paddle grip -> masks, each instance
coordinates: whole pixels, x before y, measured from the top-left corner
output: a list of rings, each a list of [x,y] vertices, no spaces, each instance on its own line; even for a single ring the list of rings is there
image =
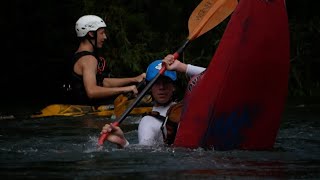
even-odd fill
[[[174,58],[174,59],[178,59],[179,55],[179,54],[180,53],[176,52],[173,54]]]
[[[104,142],[108,136],[110,134],[108,133],[102,133],[99,138],[98,141],[98,145],[102,146],[104,143]],[[119,122],[117,121],[110,124],[114,125],[112,126],[119,126]]]

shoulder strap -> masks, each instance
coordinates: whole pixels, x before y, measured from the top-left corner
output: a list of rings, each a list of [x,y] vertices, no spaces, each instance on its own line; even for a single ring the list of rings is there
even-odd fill
[[[82,57],[88,55],[96,56],[95,55],[93,52],[85,51],[80,51],[82,52],[78,52],[74,54],[74,63]]]
[[[154,117],[163,122],[165,121],[166,117],[165,117],[161,115],[160,114],[159,112],[155,111],[150,111],[152,112],[148,112],[145,114],[153,117]]]

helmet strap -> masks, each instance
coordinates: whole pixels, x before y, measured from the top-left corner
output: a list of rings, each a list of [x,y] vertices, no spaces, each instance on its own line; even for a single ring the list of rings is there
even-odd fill
[[[94,50],[94,53],[97,53],[97,48],[98,50],[97,45],[97,33],[95,30],[93,33],[93,37],[92,37],[88,34],[87,33],[87,38],[90,43],[92,46]],[[93,40],[94,38],[95,42],[94,45],[91,40]]]
[[[97,31],[94,31],[95,42],[95,46],[94,47],[96,51],[97,48],[97,42],[98,38],[97,35]]]

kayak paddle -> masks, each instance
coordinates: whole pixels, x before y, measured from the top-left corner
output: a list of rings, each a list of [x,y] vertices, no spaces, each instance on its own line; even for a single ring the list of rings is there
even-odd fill
[[[196,8],[192,13],[189,19],[188,23],[189,35],[187,39],[179,49],[173,54],[175,59],[177,59],[187,46],[189,42],[200,36],[216,26],[230,15],[234,10],[238,4],[238,0],[203,0]],[[136,99],[116,121],[111,124],[117,127],[121,123],[130,112],[149,90],[159,77],[161,75],[165,72],[167,66],[163,65],[159,72],[148,84],[137,97]],[[102,145],[106,139],[109,133],[102,133],[98,140],[98,145]]]

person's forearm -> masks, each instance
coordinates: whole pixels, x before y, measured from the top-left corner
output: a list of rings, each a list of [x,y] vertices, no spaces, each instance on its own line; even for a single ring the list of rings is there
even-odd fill
[[[138,83],[137,78],[133,77],[131,78],[105,78],[103,82],[103,86],[108,87],[116,87],[123,86],[133,83]]]
[[[197,66],[191,65],[192,64],[187,64],[186,73],[189,77],[202,73],[205,69],[205,68]]]
[[[187,71],[187,64],[183,63],[179,61],[178,62],[178,63],[176,67],[176,71],[184,73]]]
[[[120,87],[103,87],[98,86],[94,87],[86,89],[87,96],[92,99],[101,98],[107,98],[116,95],[124,93],[131,92],[130,88],[128,86]]]

